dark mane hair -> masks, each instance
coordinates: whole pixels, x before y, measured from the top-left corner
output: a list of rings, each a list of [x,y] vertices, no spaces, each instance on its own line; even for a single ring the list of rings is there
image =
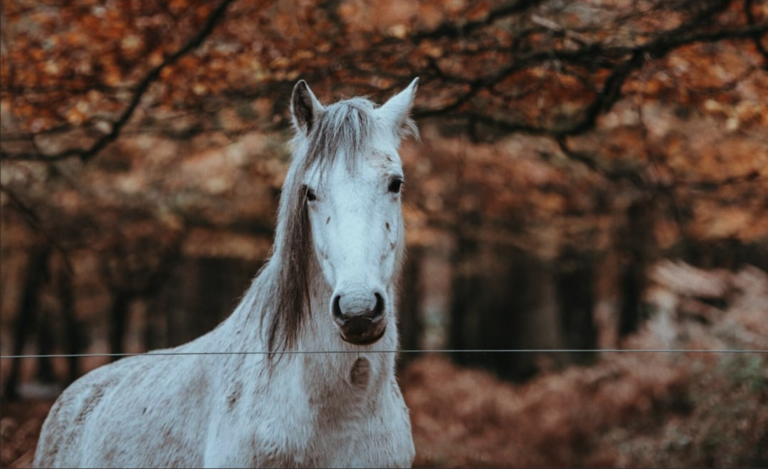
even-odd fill
[[[314,168],[322,174],[342,154],[348,167],[352,171],[359,159],[365,157],[376,123],[373,113],[375,105],[365,98],[353,98],[327,106],[316,116],[316,120],[308,136],[298,135],[294,140],[294,151],[293,160],[282,189],[275,243],[269,264],[276,263],[271,279],[266,279],[269,285],[264,285],[270,293],[274,302],[261,301],[258,307],[261,311],[261,321],[267,321],[267,344],[269,352],[282,352],[295,347],[302,325],[311,314],[309,264],[314,253],[306,199],[307,188],[302,184],[309,169]]]

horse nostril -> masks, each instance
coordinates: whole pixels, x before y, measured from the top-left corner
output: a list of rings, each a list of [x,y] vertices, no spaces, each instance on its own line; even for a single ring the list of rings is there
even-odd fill
[[[336,295],[333,300],[332,308],[333,316],[338,319],[343,319],[343,314],[340,307],[340,295]]]
[[[376,298],[376,303],[373,311],[372,312],[372,318],[376,318],[380,316],[384,313],[385,306],[383,297],[378,292],[374,294]]]

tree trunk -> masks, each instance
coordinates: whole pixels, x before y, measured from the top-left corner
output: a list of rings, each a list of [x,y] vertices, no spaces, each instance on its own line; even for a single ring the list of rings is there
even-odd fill
[[[244,291],[242,269],[242,261],[238,259],[220,258],[201,258],[194,261],[198,264],[197,277],[198,286],[195,292],[198,297],[196,301],[190,305],[188,321],[190,325],[189,334],[185,342],[201,336],[214,329],[222,320],[228,316],[237,304],[237,299],[242,296]]]
[[[53,354],[54,335],[51,326],[50,312],[43,308],[38,308],[38,312],[37,317],[38,321],[37,334],[37,347],[38,353],[43,356],[38,359],[38,366],[35,374],[37,382],[46,383],[53,383],[57,381],[51,359],[45,356]]]
[[[76,355],[80,353],[85,349],[83,342],[82,332],[74,310],[74,289],[71,273],[62,268],[60,271],[58,285],[58,294],[61,307],[61,311],[65,326],[65,332],[66,336],[65,340],[68,366],[67,375],[67,384],[72,383],[80,376],[79,357]]]
[[[571,261],[567,260],[559,260],[563,266],[559,272],[558,285],[558,295],[561,320],[567,348],[581,350],[594,350],[597,345],[597,332],[594,320],[595,303],[593,290],[594,286],[594,268],[589,259],[581,258],[576,258]],[[595,353],[575,353],[570,359],[578,363],[590,363],[595,357]]]
[[[124,353],[124,342],[127,329],[127,323],[129,310],[132,298],[129,292],[120,289],[116,289],[111,293],[113,294],[109,332],[109,350],[112,355],[109,360],[115,362],[120,356],[114,356],[115,354],[119,355]]]
[[[619,234],[619,240],[620,253],[626,256],[620,283],[621,295],[621,305],[619,321],[619,336],[626,336],[636,331],[641,322],[642,316],[642,296],[647,283],[646,276],[646,270],[649,263],[650,232],[653,220],[652,208],[648,200],[643,199],[630,205],[627,212],[627,220],[625,232]]]
[[[24,287],[17,317],[14,338],[13,355],[22,355],[27,337],[33,324],[38,310],[40,291],[46,281],[48,262],[51,250],[50,246],[46,245],[33,248],[30,254]],[[20,376],[21,359],[17,358],[12,360],[11,369],[5,384],[4,394],[7,399],[12,400],[18,399],[18,387]]]
[[[564,348],[565,344],[558,292],[557,276],[551,261],[542,259],[523,251],[516,251],[508,262],[506,297],[502,301],[507,304],[506,321],[508,333],[512,338],[509,348],[540,350]],[[567,359],[560,353],[547,352],[536,352],[510,354],[507,360],[507,369],[504,374],[508,378],[519,381],[525,380],[535,375],[544,367],[561,366]]]
[[[478,211],[467,213],[457,228],[456,245],[452,262],[453,278],[449,332],[449,348],[457,350],[463,350],[468,348],[471,334],[468,330],[468,323],[473,314],[472,309],[475,298],[480,287],[480,279],[478,274],[468,267],[477,261],[478,251],[478,242],[465,232],[480,226],[481,215]],[[467,364],[471,360],[467,353],[456,352],[452,356],[453,360],[460,364]]]
[[[400,294],[398,300],[398,324],[400,349],[407,350],[419,350],[419,340],[421,336],[422,329],[419,317],[419,306],[422,294],[422,290],[419,280],[419,275],[423,258],[422,248],[417,247],[409,249],[400,282]],[[416,357],[415,353],[399,354],[397,363],[400,369]]]

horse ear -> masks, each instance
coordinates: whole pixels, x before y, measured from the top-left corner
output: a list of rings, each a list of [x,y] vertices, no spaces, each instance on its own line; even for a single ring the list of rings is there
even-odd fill
[[[317,99],[304,80],[300,80],[295,86],[292,93],[291,104],[291,110],[293,123],[296,131],[307,135],[309,134],[318,115],[323,109],[322,105]]]
[[[389,124],[397,136],[401,138],[411,134],[417,134],[415,125],[409,116],[414,100],[419,78],[415,78],[408,87],[391,98],[376,111],[382,119]]]

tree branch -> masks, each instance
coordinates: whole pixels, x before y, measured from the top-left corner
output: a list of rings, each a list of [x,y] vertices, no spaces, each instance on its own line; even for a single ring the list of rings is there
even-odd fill
[[[761,33],[756,33],[752,36],[756,49],[762,56],[764,60],[763,69],[768,71],[768,51],[762,42],[761,37],[765,32]],[[757,22],[752,10],[753,0],[746,0],[744,6],[744,10],[747,22],[750,26],[757,26]]]
[[[540,4],[543,0],[519,0],[517,2],[502,6],[496,9],[490,11],[486,17],[480,20],[470,21],[461,25],[451,22],[446,22],[442,23],[433,30],[427,31],[419,32],[411,36],[411,40],[417,44],[428,39],[434,39],[449,38],[453,39],[468,35],[476,30],[492,24],[502,18],[523,12]]]
[[[131,100],[126,108],[117,120],[113,122],[111,130],[96,141],[90,148],[84,149],[78,148],[68,149],[56,154],[44,154],[37,152],[30,152],[10,153],[0,151],[0,159],[19,160],[56,161],[74,157],[78,157],[85,162],[95,157],[108,145],[116,140],[120,135],[122,129],[132,116],[145,94],[153,83],[157,81],[163,69],[175,63],[182,57],[194,51],[208,38],[224,15],[228,6],[235,0],[222,0],[216,7],[210,15],[198,33],[191,38],[178,50],[164,59],[162,63],[151,69],[148,73],[138,84]]]
[[[591,45],[578,50],[537,52],[521,58],[492,76],[482,79],[466,82],[471,87],[468,92],[460,96],[452,103],[441,108],[414,111],[414,118],[434,117],[451,112],[455,117],[470,117],[480,123],[508,133],[524,133],[534,135],[548,135],[556,138],[583,134],[593,129],[599,116],[611,110],[614,104],[622,97],[621,90],[631,73],[641,68],[646,62],[646,58],[661,58],[678,48],[689,44],[713,42],[730,39],[743,39],[768,32],[768,23],[740,28],[709,32],[690,32],[690,26],[681,27],[682,34],[669,33],[645,44],[632,47],[621,46],[606,48],[599,44]],[[527,68],[554,60],[575,65],[584,65],[585,61],[590,61],[603,67],[614,57],[625,57],[630,56],[613,69],[603,87],[584,111],[583,118],[564,129],[557,129],[516,122],[510,122],[474,112],[457,113],[453,112],[468,101],[482,89],[493,85],[513,74]]]
[[[63,262],[68,272],[72,275],[74,271],[67,251],[43,228],[41,220],[35,211],[26,205],[14,192],[4,185],[0,184],[0,191],[6,194],[9,200],[21,215],[27,225],[47,243],[62,255]]]

